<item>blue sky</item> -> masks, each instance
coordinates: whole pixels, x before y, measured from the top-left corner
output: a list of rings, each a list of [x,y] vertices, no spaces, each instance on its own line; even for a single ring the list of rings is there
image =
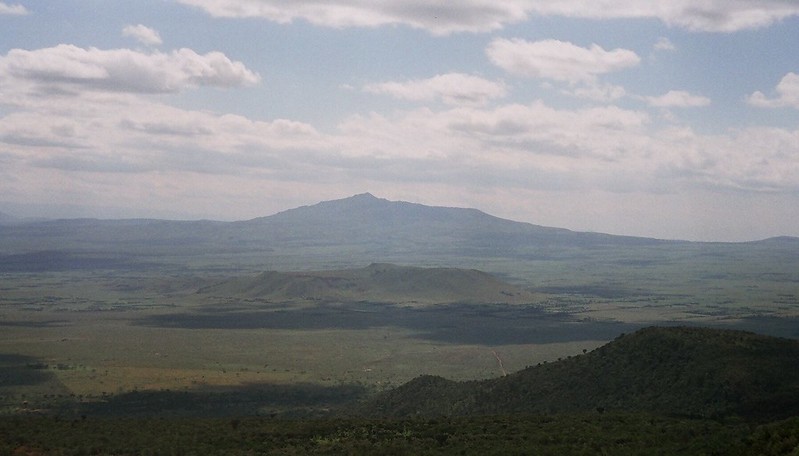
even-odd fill
[[[739,241],[799,233],[799,3],[792,0],[729,0],[621,1],[469,0],[455,3],[414,0],[296,0],[4,1],[0,1],[0,210],[19,216],[204,218],[238,221],[367,191],[383,198],[446,206],[473,207],[504,218],[572,229],[679,239]]]

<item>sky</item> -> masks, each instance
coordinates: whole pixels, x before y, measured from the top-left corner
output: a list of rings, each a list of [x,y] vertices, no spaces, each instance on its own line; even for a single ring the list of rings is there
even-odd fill
[[[71,217],[245,220],[304,205],[369,192],[378,197],[432,205],[475,208],[503,218],[582,231],[704,241],[748,241],[780,235],[799,236],[799,2],[790,0],[464,0],[456,2],[436,0],[59,0],[0,0],[0,211],[19,217]]]

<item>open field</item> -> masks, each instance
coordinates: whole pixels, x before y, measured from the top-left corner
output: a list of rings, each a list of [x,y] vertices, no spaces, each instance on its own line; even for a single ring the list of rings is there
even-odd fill
[[[519,327],[503,327],[513,321],[511,314],[492,317],[493,309],[416,309],[364,304],[359,308],[268,305],[258,301],[219,302],[216,298],[201,298],[186,290],[155,292],[151,288],[163,287],[163,278],[123,278],[63,273],[14,277],[5,275],[1,312],[0,353],[8,356],[0,389],[8,411],[19,409],[21,401],[48,403],[51,396],[84,397],[89,400],[132,391],[156,390],[197,391],[210,388],[263,384],[292,385],[306,383],[327,386],[360,385],[370,392],[402,384],[423,372],[460,379],[485,378],[502,374],[493,352],[500,353],[505,369],[516,370],[527,365],[592,348],[616,332],[611,329],[594,338],[572,340],[550,322],[546,325],[561,335],[524,334]],[[495,329],[485,332],[487,321]]]

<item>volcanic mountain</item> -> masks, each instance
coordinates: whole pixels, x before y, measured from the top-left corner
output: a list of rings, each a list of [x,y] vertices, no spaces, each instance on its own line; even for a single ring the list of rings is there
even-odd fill
[[[41,271],[48,264],[36,264],[42,252],[57,253],[64,263],[88,265],[94,264],[136,267],[148,263],[173,263],[175,268],[185,270],[186,265],[198,265],[213,271],[231,268],[250,271],[277,270],[283,271],[352,268],[375,262],[422,266],[444,266],[506,271],[508,266],[520,262],[543,262],[594,256],[599,252],[610,252],[612,261],[636,264],[670,259],[671,247],[691,248],[700,253],[710,247],[717,250],[727,246],[573,231],[502,219],[474,209],[430,206],[415,203],[385,200],[367,193],[287,210],[270,216],[235,222],[132,219],[118,220],[70,219],[0,224],[0,255],[39,255],[29,261],[23,257],[18,263],[30,263]],[[767,243],[738,244],[733,248],[754,250],[766,248],[776,251],[786,248],[793,252],[798,244],[785,239],[775,239]]]

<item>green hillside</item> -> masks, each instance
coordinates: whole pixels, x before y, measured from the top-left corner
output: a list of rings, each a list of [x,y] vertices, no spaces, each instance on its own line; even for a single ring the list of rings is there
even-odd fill
[[[476,270],[449,268],[433,268],[405,267],[388,264],[372,264],[365,268],[309,272],[286,272],[268,271],[254,277],[234,278],[200,289],[201,294],[230,297],[249,298],[260,298],[278,302],[299,300],[318,301],[355,302],[362,301],[407,304],[466,303],[529,303],[536,300],[536,295],[497,279],[489,274]]]
[[[624,336],[587,354],[528,368],[505,377],[486,381],[458,383],[435,377],[423,376],[379,397],[364,408],[369,413],[392,416],[491,415],[593,411],[629,411],[700,417],[738,416],[770,419],[799,415],[799,341],[762,336],[747,332],[699,328],[660,328],[652,327]]]

